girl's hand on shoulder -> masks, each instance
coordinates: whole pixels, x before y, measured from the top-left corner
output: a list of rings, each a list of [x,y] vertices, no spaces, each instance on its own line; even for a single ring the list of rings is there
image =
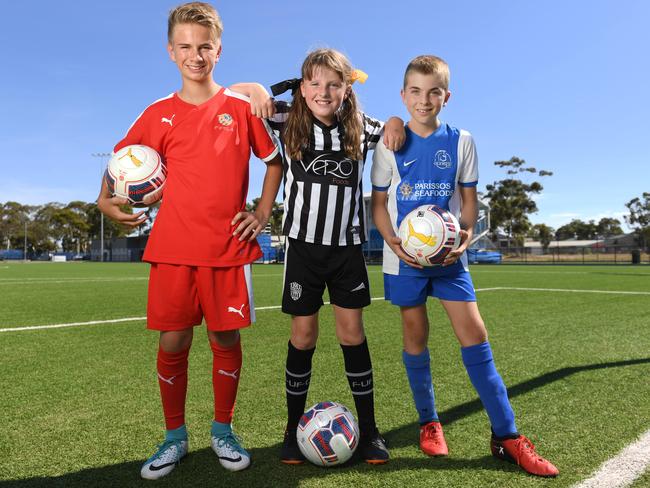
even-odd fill
[[[275,107],[274,100],[262,85],[255,83],[250,87],[250,100],[251,112],[256,116],[260,118],[271,118],[275,113]]]
[[[240,222],[233,232],[233,236],[238,237],[239,241],[245,241],[243,240],[253,241],[262,231],[268,222],[268,218],[264,218],[260,213],[259,215],[255,212],[249,212],[244,211],[237,213],[231,222],[231,226],[235,226],[239,222]]]
[[[458,260],[468,247],[469,243],[469,233],[465,230],[460,230],[459,234],[461,238],[461,243],[459,247],[455,250],[450,252],[445,258],[442,264],[443,267],[448,266],[454,264]]]
[[[394,151],[398,151],[403,145],[406,139],[406,135],[403,121],[397,117],[392,117],[385,123],[384,129],[383,142],[387,149]]]
[[[389,246],[398,257],[401,261],[414,268],[421,269],[424,267],[419,264],[409,255],[402,249],[401,244],[401,239],[396,236],[392,236],[387,242]]]

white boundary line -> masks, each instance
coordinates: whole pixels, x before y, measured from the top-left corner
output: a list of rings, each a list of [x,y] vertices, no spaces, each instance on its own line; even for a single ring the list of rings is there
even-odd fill
[[[108,323],[115,323],[139,321],[144,321],[147,317],[133,317],[127,318],[68,323],[20,327],[0,328],[0,333],[7,332],[17,332],[33,330],[54,329],[78,326],[107,324]],[[550,288],[534,288],[512,287],[493,287],[487,288],[476,289],[475,292],[498,291],[507,291],[511,290],[518,291],[538,291],[559,292],[582,293],[617,294],[638,295],[650,295],[650,292],[634,291],[587,290],[562,289]],[[277,304],[276,306],[255,307],[255,311],[273,310],[282,308]],[[384,297],[375,297],[370,300],[377,301],[384,300]],[[326,306],[331,302],[323,302]]]
[[[519,291],[535,291],[556,292],[579,293],[613,294],[642,295],[650,295],[650,292],[640,291],[628,291],[606,290],[597,290],[575,289],[544,288],[511,287],[495,287],[491,288],[477,289],[476,291],[510,290]]]
[[[650,464],[650,429],[640,436],[638,440],[624,448],[619,454],[603,463],[593,476],[579,483],[573,485],[573,488],[621,488],[629,486],[639,477],[643,474]]]

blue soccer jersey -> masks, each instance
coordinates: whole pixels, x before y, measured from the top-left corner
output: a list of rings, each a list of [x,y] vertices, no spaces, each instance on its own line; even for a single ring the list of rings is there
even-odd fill
[[[478,182],[478,160],[475,145],[470,133],[450,126],[443,122],[434,133],[425,138],[419,136],[406,127],[406,142],[400,150],[393,153],[382,144],[378,144],[374,152],[371,179],[374,191],[388,192],[388,210],[395,233],[406,215],[419,206],[427,204],[434,204],[448,210],[458,218],[460,217],[461,201],[460,194],[457,190],[458,186],[475,187]],[[467,258],[465,252],[456,264],[448,267],[428,267],[421,270],[413,268],[401,262],[388,245],[384,242],[383,257],[383,272],[392,275],[412,275],[441,276],[455,272],[461,267],[467,271]]]

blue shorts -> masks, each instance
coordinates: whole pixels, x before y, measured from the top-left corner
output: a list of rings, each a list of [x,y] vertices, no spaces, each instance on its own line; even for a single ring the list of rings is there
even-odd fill
[[[458,272],[451,275],[430,277],[426,276],[392,275],[384,273],[384,281],[385,299],[398,306],[415,306],[425,304],[428,296],[434,297],[441,300],[471,302],[476,301],[474,286],[469,272],[462,269]]]

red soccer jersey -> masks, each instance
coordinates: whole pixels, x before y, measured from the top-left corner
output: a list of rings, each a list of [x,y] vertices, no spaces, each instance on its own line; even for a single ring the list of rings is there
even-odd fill
[[[168,172],[162,203],[146,247],[143,260],[148,262],[219,267],[236,266],[252,262],[263,255],[257,242],[239,241],[233,234],[232,219],[237,212],[244,210],[249,182],[249,165],[250,149],[260,160],[269,161],[279,152],[276,142],[265,122],[252,115],[247,98],[222,88],[217,94],[201,105],[189,104],[174,94],[153,103],[138,117],[123,140],[115,146],[114,152],[130,144],[143,144],[151,147],[161,154],[166,164]]]

